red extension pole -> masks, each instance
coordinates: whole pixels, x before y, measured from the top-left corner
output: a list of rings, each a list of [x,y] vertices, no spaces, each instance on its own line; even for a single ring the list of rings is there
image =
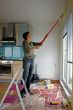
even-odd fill
[[[42,45],[51,32],[53,29],[63,16],[63,13],[60,17],[55,23],[46,35],[43,39],[39,44],[40,45]]]

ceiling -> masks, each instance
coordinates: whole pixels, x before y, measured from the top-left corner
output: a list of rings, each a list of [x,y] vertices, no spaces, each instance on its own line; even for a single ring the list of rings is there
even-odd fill
[[[61,15],[65,8],[65,3],[66,5],[67,0],[0,0],[0,22],[32,22],[30,23],[34,22],[38,23],[42,22],[46,23],[44,22],[51,22],[55,20]]]

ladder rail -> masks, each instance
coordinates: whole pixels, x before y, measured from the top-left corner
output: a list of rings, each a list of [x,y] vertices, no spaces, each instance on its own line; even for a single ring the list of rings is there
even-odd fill
[[[19,88],[17,83],[15,81],[16,88],[20,101],[21,105],[23,110],[25,110],[25,108],[22,97],[21,96]]]

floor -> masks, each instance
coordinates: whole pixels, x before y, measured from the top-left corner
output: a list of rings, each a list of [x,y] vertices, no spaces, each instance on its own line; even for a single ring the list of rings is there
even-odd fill
[[[31,90],[33,94],[31,95],[30,96],[31,101],[28,101],[28,102],[25,107],[26,110],[71,110],[71,109],[70,105],[61,107],[55,106],[57,105],[52,105],[48,107],[44,106],[44,97],[40,96],[40,92],[38,92],[38,89],[43,89],[41,88],[46,89],[46,87],[44,81],[40,81],[39,83],[32,84],[31,86]],[[17,102],[14,104],[6,104],[2,105],[4,106],[4,109],[1,110],[22,110],[22,108],[19,100],[18,102]],[[9,84],[7,83],[0,83],[0,102]],[[67,98],[65,93],[64,92],[62,88],[62,92],[65,98]],[[24,99],[23,100],[25,105],[26,100]],[[52,81],[50,82],[55,83],[55,81]],[[57,81],[56,83],[58,83]]]

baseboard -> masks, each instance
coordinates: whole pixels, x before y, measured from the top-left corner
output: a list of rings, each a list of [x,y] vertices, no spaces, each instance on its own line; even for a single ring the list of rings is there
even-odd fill
[[[8,79],[0,79],[0,83],[7,82],[11,82],[11,80],[10,79],[6,80]]]
[[[61,84],[68,98],[69,96],[70,98],[71,94],[64,84],[63,81],[60,81]]]

